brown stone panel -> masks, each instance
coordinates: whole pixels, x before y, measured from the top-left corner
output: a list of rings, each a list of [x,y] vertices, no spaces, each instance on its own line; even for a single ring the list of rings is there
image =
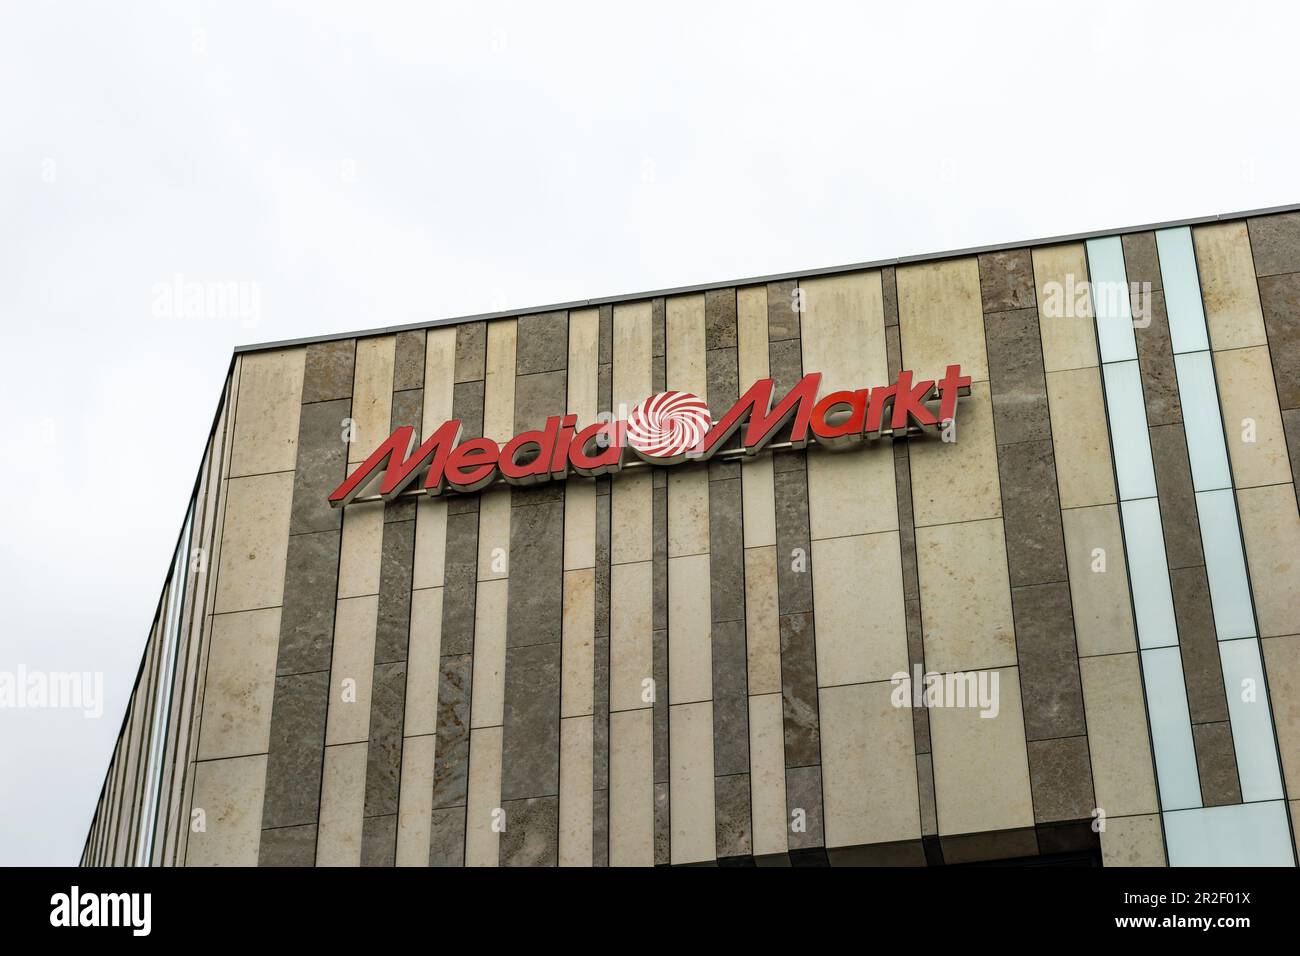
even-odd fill
[[[1290,212],[1284,214],[1252,218],[1247,221],[1252,253],[1255,265],[1256,275],[1261,277],[1300,272],[1300,213]]]
[[[302,404],[342,399],[350,399],[353,389],[356,339],[345,339],[331,342],[317,343],[307,346],[305,361]]]
[[[1069,587],[1065,582],[1013,588],[1012,598],[1026,737],[1030,741],[1079,736],[1086,733],[1081,685],[1079,676]]]
[[[1136,318],[1139,305],[1134,299],[1135,334],[1139,363],[1142,374],[1142,387],[1149,426],[1155,426],[1182,422],[1181,409],[1167,315],[1163,293],[1152,293],[1149,305],[1149,323],[1144,327],[1137,323],[1144,321]]]
[[[396,392],[422,388],[424,384],[425,351],[426,331],[421,329],[398,332],[395,338],[394,371],[393,390]]]
[[[1151,291],[1162,291],[1162,282],[1155,233],[1149,231],[1121,236],[1126,276],[1130,283],[1149,284]]]
[[[456,327],[455,383],[481,381],[485,376],[486,350],[486,321],[467,322]]]
[[[978,263],[983,309],[985,313],[1034,308],[1036,304],[1034,277],[1030,249],[1016,249],[983,254],[978,257]]]
[[[984,316],[996,442],[1002,444],[1049,439],[1051,435],[1046,386],[1036,309],[1029,308],[1014,311],[989,313]]]
[[[1203,803],[1206,807],[1241,804],[1242,799],[1230,722],[1193,724],[1193,738]]]
[[[885,327],[898,327],[899,321],[897,295],[896,272],[895,268],[891,266],[881,269],[882,301],[885,323]]]
[[[997,446],[999,475],[1003,502],[1005,535],[1010,583],[1012,587],[1067,581],[1068,576],[1057,486],[1053,446],[1050,440],[1024,442]]]
[[[559,311],[519,317],[517,324],[517,337],[516,376],[522,376],[544,372],[565,371],[568,363],[568,331],[569,317],[567,312]]]
[[[1258,283],[1262,308],[1280,407],[1284,409],[1300,408],[1300,273],[1260,277]]]
[[[1205,568],[1200,566],[1171,570],[1170,580],[1191,720],[1193,724],[1226,721],[1228,713],[1220,659]]]
[[[1028,756],[1036,824],[1082,820],[1090,820],[1095,806],[1088,743],[1086,735],[1045,740],[1029,741]]]
[[[1184,428],[1179,424],[1171,424],[1149,428],[1151,450],[1157,486],[1167,561],[1171,569],[1205,565]]]

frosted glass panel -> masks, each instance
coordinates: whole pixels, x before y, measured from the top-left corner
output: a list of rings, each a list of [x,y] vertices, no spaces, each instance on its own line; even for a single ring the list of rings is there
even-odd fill
[[[1224,490],[1196,493],[1197,508],[1217,636],[1220,641],[1255,636],[1256,632],[1251,597],[1239,530],[1233,490]]]
[[[1141,651],[1143,671],[1162,810],[1181,809],[1201,806],[1200,788],[1180,655],[1177,647]]]
[[[1131,361],[1103,365],[1103,374],[1120,499],[1129,499],[1150,497],[1156,495],[1156,488],[1138,362]]]
[[[1140,648],[1177,646],[1178,639],[1158,504],[1155,497],[1136,501],[1121,502],[1123,529]]]
[[[1167,814],[1164,818],[1170,866],[1295,866],[1284,802],[1277,801],[1189,810]]]
[[[1231,487],[1231,478],[1210,352],[1203,351],[1175,356],[1179,393],[1194,487],[1198,492]]]
[[[1118,236],[1087,241],[1088,262],[1092,296],[1102,363],[1129,360],[1137,357],[1127,281],[1121,241]]]
[[[1280,799],[1283,794],[1268,696],[1260,656],[1259,641],[1253,638],[1219,643],[1219,649],[1243,800],[1248,801]]]
[[[1172,345],[1175,354],[1208,349],[1209,346],[1190,229],[1186,227],[1156,231],[1161,274]]]

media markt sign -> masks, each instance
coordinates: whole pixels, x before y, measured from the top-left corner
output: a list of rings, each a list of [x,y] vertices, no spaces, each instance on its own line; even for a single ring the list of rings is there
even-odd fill
[[[714,421],[706,403],[688,392],[668,391],[646,398],[623,420],[612,417],[579,427],[575,415],[550,416],[542,429],[520,433],[502,447],[490,438],[460,439],[462,422],[448,420],[416,449],[413,427],[399,427],[328,497],[332,507],[344,506],[366,493],[378,479],[378,497],[387,500],[400,495],[423,473],[422,490],[431,495],[474,492],[500,479],[510,484],[525,485],[566,478],[571,472],[586,476],[606,475],[638,462],[660,465],[708,459],[719,453],[756,455],[788,424],[788,447],[805,448],[809,441],[837,450],[884,436],[929,430],[955,424],[958,397],[970,394],[971,378],[962,375],[959,365],[948,365],[943,379],[914,381],[912,371],[901,371],[894,385],[831,392],[818,400],[821,373],[808,373],[773,406],[771,378],[756,381],[720,420]],[[725,443],[743,427],[740,448],[723,451]]]

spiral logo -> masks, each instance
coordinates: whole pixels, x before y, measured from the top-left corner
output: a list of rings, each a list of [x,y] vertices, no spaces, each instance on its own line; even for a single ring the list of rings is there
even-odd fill
[[[661,462],[669,462],[680,459],[697,446],[712,427],[712,416],[706,403],[693,393],[678,391],[666,391],[645,399],[633,409],[627,421],[626,432],[626,443],[643,456]]]

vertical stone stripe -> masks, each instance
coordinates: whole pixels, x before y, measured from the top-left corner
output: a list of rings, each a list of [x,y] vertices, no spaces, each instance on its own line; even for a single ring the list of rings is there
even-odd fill
[[[350,416],[355,354],[354,340],[310,345],[306,351],[298,429],[298,453],[294,477],[284,600],[280,623],[262,830],[295,829],[294,833],[263,833],[259,865],[313,865],[315,857],[326,719],[329,696],[329,668],[332,655],[342,515],[328,505],[328,494],[346,477],[346,422]]]
[[[445,549],[440,635],[435,746],[429,833],[429,865],[434,866],[459,866],[465,862],[466,808],[469,775],[470,733],[479,538],[479,495],[453,496],[446,500]],[[461,421],[463,437],[481,436],[487,336],[485,323],[466,323],[456,327],[452,396],[452,416]]]
[[[673,864],[704,862],[715,858],[714,746],[712,688],[710,561],[710,488],[708,467],[686,462],[667,472],[668,688],[656,688],[656,697],[665,692],[669,703],[671,833],[670,859]],[[709,402],[706,350],[706,314],[704,294],[667,299],[665,328],[667,389],[691,392]]]
[[[325,729],[325,753],[322,761],[315,862],[319,865],[361,865],[364,856],[367,780],[376,671],[376,653],[384,572],[385,504],[381,502],[354,503],[343,511]],[[394,335],[360,340],[356,343],[348,423],[350,466],[365,459],[392,430],[398,342]],[[392,687],[384,681],[378,695],[389,699]]]
[[[665,470],[655,469],[652,476],[652,572],[653,606],[652,618],[653,638],[652,676],[654,691],[653,715],[654,839],[654,865],[671,864],[672,830],[671,822],[670,686],[669,665],[668,522],[668,476]],[[657,394],[667,389],[667,306],[664,298],[654,298],[651,303],[651,363],[651,391]]]
[[[561,642],[559,803],[557,860],[560,866],[591,866],[593,862],[593,809],[594,777],[593,754],[596,609],[596,482],[572,474],[565,484],[562,637]],[[566,411],[576,416],[579,428],[596,421],[599,410],[599,311],[592,308],[569,313],[567,337]]]
[[[1263,321],[1280,411],[1283,420],[1293,482],[1300,480],[1300,340],[1300,215],[1289,213],[1284,215],[1251,219],[1247,226]]]
[[[395,861],[397,866],[428,866],[429,858],[440,664],[443,591],[448,512],[447,499],[422,496],[417,500],[405,705]],[[427,330],[424,353],[422,431],[425,436],[452,417],[457,333],[454,327]]]
[[[745,645],[751,791],[752,852],[756,858],[773,857],[787,852],[784,748],[783,744],[780,621],[777,587],[776,516],[772,455],[762,455],[744,459],[741,465]],[[769,377],[768,303],[766,286],[737,289],[737,349],[738,389],[747,389],[753,382]]]
[[[503,485],[479,493],[475,612],[473,619],[473,657],[470,707],[469,772],[466,809],[465,864],[469,866],[497,866],[502,828],[509,825],[501,806],[501,789],[505,668],[507,645],[509,579],[514,570],[511,564],[512,491]],[[518,320],[500,320],[487,325],[482,435],[502,445],[512,436],[515,410],[515,385]]]
[[[595,579],[595,632],[593,662],[592,774],[593,778],[592,841],[592,864],[598,867],[609,866],[610,860],[609,821],[609,747],[611,723],[610,698],[611,656],[610,652],[612,552],[611,517],[612,492],[610,477],[601,477],[597,482],[595,541],[596,556]],[[613,422],[613,305],[604,305],[598,310],[598,369],[597,386],[599,410]]]
[[[773,455],[778,608],[781,659],[786,798],[786,824],[791,861],[797,864],[825,864],[822,782],[821,743],[818,715],[817,647],[814,634],[812,569],[808,517],[807,457],[803,451],[782,451]],[[775,394],[785,394],[803,375],[800,341],[799,289],[793,281],[767,285],[769,360]]]
[[[610,523],[609,644],[609,865],[652,865],[654,861],[653,672],[653,478],[649,468],[640,468],[622,473],[611,484]],[[652,392],[652,303],[617,304],[612,315],[612,397],[614,414],[623,421],[633,406]]]
[[[507,824],[499,845],[499,864],[511,866],[557,866],[559,847],[561,672],[564,606],[565,488],[559,483],[514,490],[512,497],[502,753],[501,804]],[[559,416],[567,406],[568,313],[558,312],[521,317],[518,324],[513,426],[515,433],[540,432],[550,417]]]
[[[920,839],[920,830],[911,709],[891,705],[892,677],[907,670],[908,658],[894,463],[891,448],[870,442],[838,453],[818,445],[807,452],[808,496],[812,556],[826,841],[827,850]],[[888,374],[882,278],[879,271],[802,280],[801,346],[804,371],[822,373],[820,395],[884,384]],[[862,615],[859,581],[874,581],[871,614]],[[871,769],[889,767],[888,774]]]
[[[1056,469],[1032,257],[1029,250],[1011,250],[978,257],[1005,533],[1034,812],[1042,849],[1054,835],[1093,841],[1089,826],[1095,804]],[[1066,831],[1052,824],[1075,824]]]
[[[407,495],[385,504],[380,559],[380,575],[373,669],[361,865],[388,866],[395,865],[402,762],[417,509],[416,499]],[[399,333],[395,338],[393,390],[389,430],[409,425],[422,436],[423,388],[425,362],[425,332],[419,330]]]
[[[964,673],[968,682],[983,682],[992,697],[992,680],[998,680],[998,715],[981,717],[981,708],[966,706],[931,707],[929,717],[938,830],[945,861],[1036,852],[1034,820],[1011,600],[1010,581],[984,321],[984,294],[978,260],[971,258],[897,268],[896,277],[902,362],[919,379],[938,378],[949,364],[959,364],[972,381],[971,394],[959,403],[952,443],[928,437],[908,444],[925,662],[929,671],[941,674]],[[989,293],[989,301],[1018,307],[1023,296],[1027,262],[1017,261]],[[978,844],[965,834],[1007,830],[998,839]]]
[[[708,466],[710,583],[712,625],[714,797],[715,805],[716,855],[719,860],[749,861],[754,855],[752,811],[751,766],[745,606],[745,552],[741,463],[713,460]],[[724,289],[705,293],[705,333],[707,388],[711,408],[728,410],[739,397],[738,300],[735,289]]]

